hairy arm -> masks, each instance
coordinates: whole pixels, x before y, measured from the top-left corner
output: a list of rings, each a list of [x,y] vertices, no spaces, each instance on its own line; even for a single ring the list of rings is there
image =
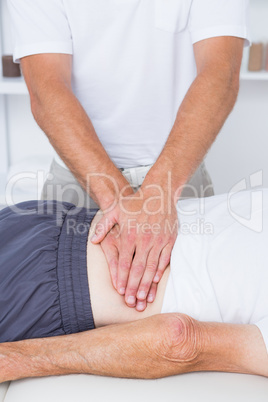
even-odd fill
[[[197,69],[197,76],[188,91],[178,111],[175,122],[167,141],[158,159],[146,176],[141,188],[141,197],[131,196],[121,202],[128,213],[124,213],[118,208],[105,215],[102,220],[97,241],[101,240],[106,233],[101,229],[106,227],[105,220],[109,221],[108,229],[116,222],[122,223],[121,240],[119,258],[119,267],[117,275],[118,288],[123,290],[121,294],[125,294],[126,303],[130,306],[135,306],[136,295],[140,301],[141,310],[146,307],[146,300],[152,281],[158,283],[168,263],[178,230],[177,214],[175,204],[181,194],[183,187],[198,167],[220,130],[235,103],[239,87],[239,76],[242,57],[244,40],[236,37],[216,37],[197,42],[194,46],[194,50]],[[135,222],[131,230],[127,231],[129,219],[135,217]],[[141,232],[140,228],[146,226],[148,230]],[[128,252],[135,249],[135,256],[132,262],[133,253]],[[156,225],[159,229],[155,231]]]
[[[39,54],[22,58],[21,63],[23,73],[30,95],[32,112],[35,119],[48,138],[54,148],[84,188],[88,191],[88,173],[90,177],[90,194],[103,210],[111,205],[118,196],[119,191],[128,184],[126,180],[110,159],[99,140],[90,119],[74,94],[71,87],[72,56],[65,54]],[[134,193],[129,188],[127,193]]]
[[[266,348],[260,332],[255,325],[234,325],[198,322],[185,315],[175,313],[171,314],[156,315],[145,319],[123,324],[104,327],[91,331],[78,334],[43,339],[29,340],[12,343],[0,344],[0,382],[15,380],[20,378],[83,373],[128,378],[159,378],[182,373],[197,371],[217,371],[236,372],[260,375],[268,377],[268,357]]]
[[[216,371],[233,372],[264,376],[268,378],[268,353],[261,333],[257,326],[253,325],[221,324],[223,323],[202,323],[204,330],[204,334],[203,339],[205,343],[203,355],[203,371]]]
[[[178,111],[175,122],[165,146],[157,161],[145,179],[153,183],[159,176],[164,186],[167,177],[163,172],[172,172],[172,185],[173,195],[179,187],[179,190],[174,198],[179,198],[183,186],[198,167],[223,125],[234,105],[239,91],[239,80],[244,40],[236,37],[213,37],[193,44],[197,70],[197,77],[189,89]]]

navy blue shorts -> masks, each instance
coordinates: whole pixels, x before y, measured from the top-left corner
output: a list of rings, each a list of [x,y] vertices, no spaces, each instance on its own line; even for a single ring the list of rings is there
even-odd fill
[[[55,201],[30,201],[0,210],[0,342],[9,342],[33,338],[48,337],[69,334],[94,329],[94,323],[89,294],[87,270],[87,246],[88,234],[91,222],[97,211],[78,208],[68,203],[59,203]]]

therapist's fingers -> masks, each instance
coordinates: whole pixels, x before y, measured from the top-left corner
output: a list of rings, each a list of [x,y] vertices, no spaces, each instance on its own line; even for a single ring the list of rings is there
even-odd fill
[[[150,289],[148,293],[147,300],[147,302],[152,303],[155,299],[157,291],[158,286],[159,285],[153,282]]]
[[[154,278],[158,269],[160,252],[159,247],[153,247],[150,251],[146,262],[145,271],[141,280],[138,287],[137,298],[140,300],[146,300]],[[155,296],[155,294],[151,294],[151,296]],[[131,279],[131,275],[130,273],[130,277]],[[134,261],[133,264],[134,266]]]
[[[137,290],[138,292],[139,285],[142,278],[143,277],[146,266],[147,258],[148,253],[136,249],[134,258],[132,262],[131,267],[129,274],[125,295],[125,300],[126,302],[129,306],[134,305],[134,299],[136,304],[136,298],[140,298],[140,301],[145,301],[146,299],[146,294],[145,297],[138,297]]]
[[[150,290],[149,289],[147,300],[137,300],[136,306],[136,310],[139,312],[140,312],[144,311],[147,307],[147,303],[152,303],[155,299],[156,294],[158,285],[156,283],[152,283]]]
[[[141,312],[145,310],[147,306],[147,304],[146,300],[141,300],[143,301],[137,300],[136,306],[136,310],[139,312]]]
[[[135,240],[131,238],[127,235],[121,235],[121,241],[119,251],[119,257],[117,277],[117,290],[119,294],[124,295],[125,293],[131,266],[135,250]],[[136,291],[135,294],[132,294],[133,298],[130,299],[127,303],[130,307],[134,307],[136,303]]]
[[[92,237],[91,238],[91,242],[95,244],[100,243],[104,239],[107,234],[114,226],[117,222],[116,215],[112,212],[108,214],[103,216],[96,225],[94,233]]]
[[[101,246],[106,258],[108,265],[111,277],[112,282],[115,289],[116,289],[117,283],[117,275],[118,267],[119,255],[117,241],[113,233],[109,232],[108,234],[101,243]]]
[[[159,263],[158,268],[153,280],[154,283],[159,283],[159,282],[161,279],[165,270],[169,264],[170,263],[170,259],[173,246],[171,244],[167,244],[163,249],[160,255],[159,259]]]

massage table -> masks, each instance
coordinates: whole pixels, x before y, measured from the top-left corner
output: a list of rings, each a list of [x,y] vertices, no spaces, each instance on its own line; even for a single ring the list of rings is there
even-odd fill
[[[0,402],[82,402],[86,401],[95,402],[130,402],[145,401],[152,402],[258,402],[268,402],[268,378],[239,374],[207,372],[205,373],[193,373],[154,380],[136,380],[112,378],[87,375],[74,375],[20,380],[9,383],[0,384]]]

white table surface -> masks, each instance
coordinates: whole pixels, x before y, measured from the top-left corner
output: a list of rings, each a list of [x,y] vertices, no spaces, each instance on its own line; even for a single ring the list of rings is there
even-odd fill
[[[4,402],[58,402],[62,401],[67,402],[82,402],[86,401],[95,402],[190,402],[268,402],[268,379],[263,377],[237,374],[223,373],[193,373],[183,375],[170,377],[158,380],[133,380],[112,378],[86,375],[76,375],[22,380],[11,383]]]

